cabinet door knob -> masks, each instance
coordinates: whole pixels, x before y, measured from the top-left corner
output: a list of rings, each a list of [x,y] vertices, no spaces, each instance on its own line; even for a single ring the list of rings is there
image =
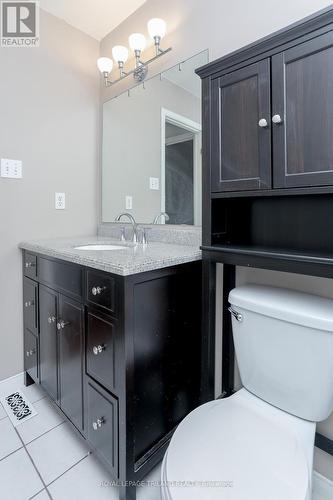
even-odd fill
[[[55,316],[49,316],[48,319],[48,323],[50,324],[54,323],[56,319]]]
[[[26,308],[30,307],[34,305],[34,301],[32,300],[33,301],[29,301],[25,302],[25,306]]]
[[[261,118],[258,123],[259,127],[264,128],[268,127],[268,123],[266,119],[265,118]]]
[[[63,321],[65,320],[60,320],[57,324],[57,328],[59,331],[63,329],[67,326],[71,324],[68,322]]]
[[[93,350],[93,354],[96,355],[97,355],[103,352],[104,349],[105,351],[105,345],[97,345],[99,346],[94,346],[92,350]]]
[[[32,262],[28,262],[30,261],[26,262],[25,263],[25,267],[28,268],[34,267],[36,265]]]
[[[98,418],[96,421],[95,420],[92,424],[94,430],[97,430],[102,427],[102,426],[104,422],[104,418],[102,417]]]
[[[92,294],[95,296],[100,295],[106,288],[107,287],[102,287],[98,286],[96,287],[94,286],[91,290]]]
[[[283,120],[282,119],[280,115],[279,114],[275,114],[274,116],[273,114],[272,121],[274,124],[278,124],[282,123]]]

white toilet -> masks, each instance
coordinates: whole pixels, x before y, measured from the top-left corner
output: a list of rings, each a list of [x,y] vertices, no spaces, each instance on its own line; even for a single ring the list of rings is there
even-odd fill
[[[333,301],[319,297],[283,289],[264,286],[249,285],[236,288],[228,295],[231,307],[234,342],[241,378],[244,388],[228,398],[209,402],[192,411],[179,425],[172,438],[162,464],[162,500],[311,500],[311,495],[314,442],[316,422],[326,419],[333,410]]]

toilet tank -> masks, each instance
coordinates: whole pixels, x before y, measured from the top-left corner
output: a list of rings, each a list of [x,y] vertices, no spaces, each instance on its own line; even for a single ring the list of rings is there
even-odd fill
[[[333,410],[333,300],[292,290],[258,285],[247,285],[234,288],[229,295],[229,301],[231,305],[233,334],[236,354],[242,382],[246,389],[263,400],[285,411],[301,418],[315,422],[325,420]]]

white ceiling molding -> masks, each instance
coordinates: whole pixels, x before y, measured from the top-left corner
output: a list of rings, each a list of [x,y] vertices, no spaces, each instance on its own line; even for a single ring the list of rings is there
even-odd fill
[[[40,0],[40,7],[46,11],[63,20],[74,27],[84,32],[99,41],[120,24],[143,4],[146,0],[75,0]]]

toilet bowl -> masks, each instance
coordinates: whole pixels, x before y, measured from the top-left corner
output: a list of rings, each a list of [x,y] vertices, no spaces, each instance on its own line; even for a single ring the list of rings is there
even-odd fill
[[[173,436],[163,461],[161,475],[162,484],[161,495],[163,500],[311,500],[313,455],[316,422],[327,418],[333,409],[333,362],[331,354],[333,347],[333,301],[293,291],[253,285],[236,288],[230,294],[233,331],[235,347],[243,388],[230,397],[209,402],[192,411],[179,425]],[[318,391],[318,386],[326,389]]]
[[[229,398],[213,401],[199,407],[184,419],[175,432],[162,464],[162,500],[310,500],[311,486],[312,455],[314,443],[315,424],[290,415],[265,403],[244,389]]]

